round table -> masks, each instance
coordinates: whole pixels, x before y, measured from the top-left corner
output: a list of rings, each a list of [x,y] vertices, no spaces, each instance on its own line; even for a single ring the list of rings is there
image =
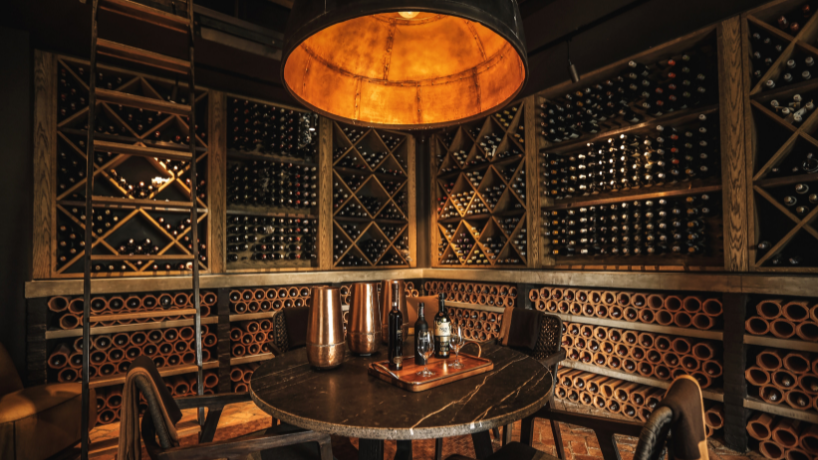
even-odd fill
[[[250,385],[251,397],[259,407],[274,417],[301,428],[359,439],[359,456],[371,458],[383,457],[383,440],[404,440],[440,438],[479,433],[517,421],[533,413],[545,405],[552,385],[552,373],[537,361],[517,351],[493,344],[484,344],[482,356],[492,360],[494,367],[492,371],[418,393],[409,392],[369,375],[367,371],[370,362],[386,360],[385,349],[370,357],[355,356],[348,353],[341,368],[323,371],[315,370],[307,363],[305,348],[294,350],[262,364],[254,373]],[[406,342],[404,350],[412,350],[411,344]],[[463,349],[471,352],[472,345]]]

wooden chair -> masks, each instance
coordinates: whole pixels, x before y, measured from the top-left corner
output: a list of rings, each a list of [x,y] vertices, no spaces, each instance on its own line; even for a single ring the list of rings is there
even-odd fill
[[[556,315],[539,312],[542,317],[540,332],[534,350],[526,348],[510,347],[539,361],[544,367],[548,368],[553,377],[554,383],[551,388],[546,406],[536,414],[547,413],[553,406],[554,390],[556,386],[557,370],[560,362],[565,359],[566,353],[561,347],[563,326],[561,318]],[[488,457],[492,451],[491,440],[487,432],[473,434],[473,439],[475,451],[480,459]],[[552,419],[551,424],[552,431],[557,447],[557,451],[560,458],[564,458],[559,424]],[[511,440],[512,428],[510,424],[503,427],[502,444],[506,446]],[[522,427],[524,433],[527,429],[533,436],[533,425],[534,415],[523,420]],[[499,429],[493,429],[496,438],[500,437]],[[540,418],[547,418],[541,414]]]
[[[532,418],[547,418],[553,422],[557,421],[589,428],[594,431],[601,448],[604,460],[621,460],[614,436],[618,434],[639,438],[633,460],[662,460],[665,456],[666,446],[675,428],[681,430],[680,426],[674,427],[674,417],[680,425],[696,416],[702,419],[701,431],[704,438],[704,404],[698,404],[696,413],[675,414],[669,407],[663,406],[654,411],[644,425],[634,422],[604,418],[556,410],[541,411]],[[509,442],[499,450],[487,457],[487,460],[558,460],[557,458],[534,449],[531,445],[520,442]],[[674,382],[668,392],[678,391],[681,399],[697,398],[701,401],[700,389],[697,383],[693,386],[676,386],[677,382],[685,378],[681,377]],[[706,441],[697,446],[702,459],[707,460]],[[472,460],[460,455],[452,455],[446,460]],[[694,387],[699,393],[693,394]],[[565,460],[564,456],[558,458]]]
[[[303,430],[285,424],[275,425],[268,429],[242,438],[226,441],[212,442],[219,420],[224,407],[229,404],[251,401],[249,394],[208,395],[182,398],[177,400],[161,398],[154,390],[153,386],[147,377],[140,375],[135,378],[137,386],[147,402],[148,409],[142,419],[141,428],[141,436],[151,460],[207,460],[217,458],[225,458],[231,460],[243,460],[248,454],[261,453],[261,458],[268,458],[294,460],[333,460],[330,435]],[[179,409],[200,408],[209,408],[197,445],[180,447],[173,445],[163,413],[163,401],[176,405]],[[154,364],[148,360],[146,366]]]
[[[309,307],[299,307],[295,308],[286,308],[273,316],[273,328],[274,338],[273,342],[268,344],[276,355],[285,353],[290,350],[305,346],[306,338],[306,328],[307,314],[309,311]],[[288,316],[291,320],[297,318],[299,321],[302,317],[305,324],[304,330],[292,331],[288,331],[287,322]]]

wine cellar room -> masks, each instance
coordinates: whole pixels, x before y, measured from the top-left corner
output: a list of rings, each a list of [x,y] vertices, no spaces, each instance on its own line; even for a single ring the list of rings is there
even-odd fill
[[[291,0],[36,0],[10,3],[0,20],[2,167],[0,171],[0,295],[0,460],[260,458],[291,443],[318,443],[320,450],[282,455],[329,460],[533,458],[533,451],[564,460],[631,460],[654,448],[638,438],[671,407],[677,382],[695,382],[709,459],[815,460],[818,456],[818,38],[817,0],[607,0],[398,0],[394,2]],[[419,304],[434,336],[444,316],[464,350],[433,336],[433,358],[422,357]],[[408,370],[443,358],[441,382],[408,390]],[[345,413],[340,407],[401,405],[391,397],[416,397],[417,420],[404,407]],[[336,336],[347,352],[321,354],[320,359],[343,359],[337,370],[322,370],[312,349],[331,350]],[[452,357],[489,366],[460,371],[440,349],[452,346]],[[517,370],[503,353],[513,353],[535,364],[534,371]],[[359,334],[375,334],[378,352],[360,352]],[[523,352],[513,335],[531,331],[536,340]],[[534,402],[523,403],[534,380],[546,387]],[[677,456],[676,439],[687,440],[673,424],[668,449]],[[348,394],[354,374],[368,387]],[[305,402],[286,409],[296,388]]]

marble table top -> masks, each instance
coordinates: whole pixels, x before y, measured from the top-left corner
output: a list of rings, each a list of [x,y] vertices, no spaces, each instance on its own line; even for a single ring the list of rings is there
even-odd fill
[[[301,428],[356,438],[387,440],[400,440],[441,438],[475,433],[517,421],[535,412],[545,404],[552,384],[551,372],[534,359],[511,349],[492,344],[484,344],[482,356],[493,361],[495,367],[492,371],[419,393],[409,392],[369,375],[367,369],[370,362],[385,360],[385,350],[371,357],[352,356],[348,353],[342,366],[333,370],[315,371],[307,362],[305,348],[297,349],[265,362],[254,372],[250,385],[251,396],[259,407],[274,417]]]

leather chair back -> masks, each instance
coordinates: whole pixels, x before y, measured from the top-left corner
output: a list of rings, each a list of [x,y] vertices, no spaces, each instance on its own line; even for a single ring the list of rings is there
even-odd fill
[[[0,344],[0,396],[1,396],[23,389],[23,385],[20,377],[9,354],[2,344]]]

